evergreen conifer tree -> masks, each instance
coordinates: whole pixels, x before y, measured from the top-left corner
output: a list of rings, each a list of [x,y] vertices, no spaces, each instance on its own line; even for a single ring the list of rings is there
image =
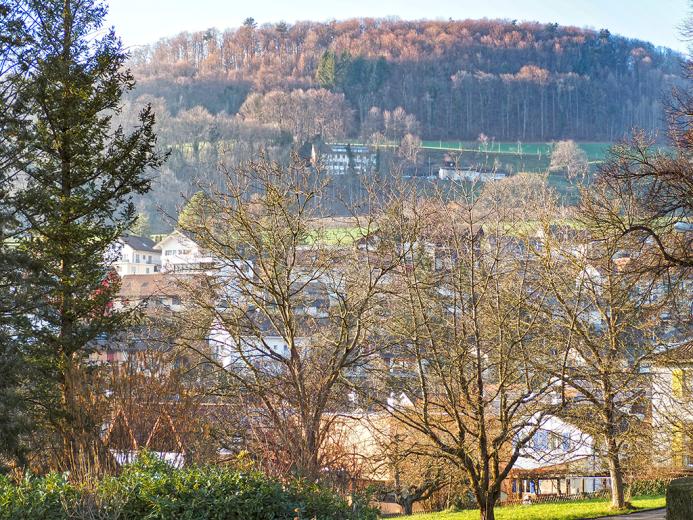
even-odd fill
[[[7,1],[0,1],[0,100],[0,472],[9,467],[23,466],[26,461],[26,435],[30,429],[22,387],[25,378],[20,347],[21,343],[20,332],[26,325],[31,308],[31,300],[21,282],[29,261],[16,247],[16,236],[21,230],[17,216],[17,210],[13,202],[13,187],[16,181],[15,174],[19,151],[12,146],[12,135],[7,131],[11,121],[8,107],[17,92],[7,78],[14,71],[23,66],[22,41],[24,30],[24,19],[14,11]]]
[[[112,117],[120,111],[122,94],[134,87],[134,78],[125,65],[127,54],[112,29],[103,32],[102,26],[107,10],[99,0],[9,0],[13,11],[27,20],[23,44],[32,61],[31,67],[16,70],[10,79],[15,95],[8,107],[9,119],[6,130],[13,136],[6,154],[22,157],[11,169],[21,181],[12,199],[25,231],[18,236],[17,250],[34,261],[23,281],[41,300],[31,314],[30,325],[23,333],[23,359],[32,372],[31,411],[40,431],[44,433],[43,444],[54,449],[45,452],[50,468],[92,471],[108,458],[99,440],[103,418],[92,412],[98,409],[97,393],[92,391],[93,372],[85,361],[95,344],[124,325],[125,315],[111,308],[118,281],[110,266],[114,259],[111,247],[116,238],[131,226],[135,218],[132,197],[150,190],[150,169],[161,165],[163,158],[155,149],[154,116],[149,106],[142,110],[137,127],[130,133],[113,124]]]

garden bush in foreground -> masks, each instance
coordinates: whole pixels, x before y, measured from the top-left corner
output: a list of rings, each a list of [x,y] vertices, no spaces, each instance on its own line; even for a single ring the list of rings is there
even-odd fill
[[[41,478],[28,478],[18,485],[7,479],[0,480],[0,520],[42,519],[51,520],[90,518],[129,520],[187,519],[191,520],[220,519],[228,520],[311,519],[370,520],[376,518],[375,512],[358,499],[351,506],[343,498],[320,486],[298,481],[285,484],[267,477],[260,472],[210,466],[175,469],[146,452],[134,463],[125,467],[120,475],[105,478],[89,488],[69,483],[64,476],[52,475]]]

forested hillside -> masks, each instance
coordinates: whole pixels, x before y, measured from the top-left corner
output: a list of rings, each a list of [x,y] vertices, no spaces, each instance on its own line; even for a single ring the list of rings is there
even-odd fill
[[[580,140],[615,140],[635,125],[652,131],[661,127],[661,97],[679,73],[679,58],[673,51],[601,31],[536,23],[519,23],[498,20],[414,21],[359,19],[326,23],[306,22],[257,26],[251,18],[239,29],[180,34],[138,51],[133,57],[140,92],[164,98],[171,113],[201,105],[212,114],[224,111],[230,115],[239,111],[250,92],[273,93],[322,87],[344,96],[344,103],[354,114],[333,133],[367,136],[378,128],[382,113],[401,107],[419,120],[421,135],[430,138],[475,139],[481,132],[500,140],[542,141],[567,137]]]
[[[616,141],[636,127],[654,132],[662,129],[662,103],[679,78],[681,56],[668,49],[599,31],[537,23],[519,23],[498,20],[416,21],[357,19],[338,22],[258,25],[250,18],[238,29],[184,33],[133,51],[130,64],[139,83],[120,116],[126,124],[136,121],[137,110],[148,101],[156,113],[159,144],[170,151],[169,159],[156,178],[154,193],[140,203],[140,210],[149,214],[157,230],[167,228],[154,205],[175,216],[180,195],[196,190],[194,180],[215,181],[220,160],[230,165],[252,158],[261,147],[272,157],[286,157],[287,151],[319,136],[326,140],[357,139],[370,143],[399,142],[408,134],[430,140],[475,141],[479,138],[514,143],[545,142],[569,138],[581,141]],[[484,154],[483,164],[515,172],[528,166],[525,161],[506,163],[506,156]],[[425,162],[431,172],[442,157],[414,153],[414,161]],[[346,178],[336,181],[336,189],[351,191],[357,179]],[[398,152],[383,151],[381,170],[386,171]]]

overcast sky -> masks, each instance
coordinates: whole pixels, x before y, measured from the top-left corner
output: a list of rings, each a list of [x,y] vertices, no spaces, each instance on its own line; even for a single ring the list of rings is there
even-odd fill
[[[686,43],[681,41],[677,28],[689,11],[688,0],[269,0],[107,0],[110,7],[108,23],[115,26],[117,32],[127,46],[142,45],[184,31],[195,31],[215,27],[219,29],[238,27],[246,17],[253,17],[259,24],[283,21],[290,22],[305,20],[321,21],[359,17],[380,17],[395,16],[405,19],[436,19],[499,18],[548,22],[599,29],[607,28],[613,33],[645,40],[682,51],[686,50]]]

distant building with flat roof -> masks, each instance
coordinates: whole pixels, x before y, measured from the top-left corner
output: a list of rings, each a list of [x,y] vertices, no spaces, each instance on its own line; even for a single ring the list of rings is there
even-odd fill
[[[484,182],[506,178],[508,174],[504,172],[467,167],[459,168],[452,168],[440,167],[438,175],[439,179],[443,180],[477,182]]]
[[[362,145],[343,144],[335,143],[313,143],[311,151],[311,162],[314,167],[322,169],[326,173],[330,175],[344,175],[350,173],[361,175],[369,174],[375,172],[377,168],[377,153],[368,146]]]

